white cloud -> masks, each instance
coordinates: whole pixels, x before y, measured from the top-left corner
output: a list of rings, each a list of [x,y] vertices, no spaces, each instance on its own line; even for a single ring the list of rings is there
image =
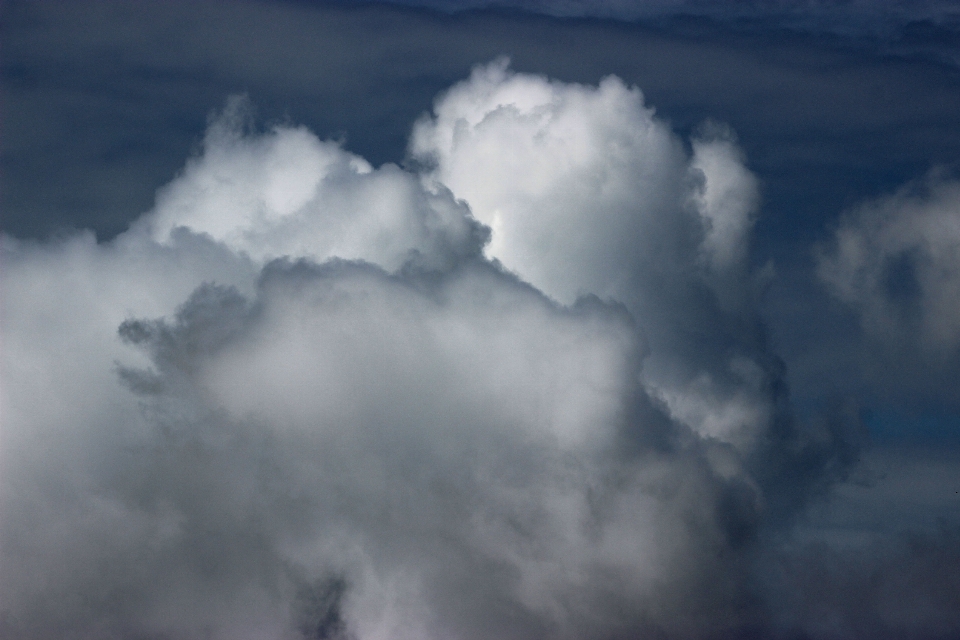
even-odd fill
[[[211,126],[202,151],[158,197],[156,208],[113,241],[98,244],[89,232],[40,244],[3,239],[2,555],[0,634],[14,638],[111,637],[596,638],[647,633],[681,637],[730,632],[755,624],[760,611],[746,600],[749,556],[776,471],[755,460],[759,447],[782,446],[771,466],[789,468],[795,454],[807,475],[820,476],[802,443],[775,424],[780,374],[755,331],[747,294],[725,307],[724,292],[747,290],[746,246],[755,203],[754,182],[729,136],[695,141],[693,154],[643,105],[639,92],[610,77],[598,87],[567,85],[507,71],[499,62],[481,69],[438,101],[436,119],[419,123],[411,148],[437,162],[429,176],[370,164],[301,128],[281,126],[259,134],[244,133],[242,105],[234,102]],[[481,255],[487,249],[518,277]],[[829,437],[816,454],[829,462]]]
[[[704,177],[703,181],[693,195],[696,208],[705,221],[706,233],[702,248],[713,270],[719,273],[742,266],[747,258],[749,234],[759,202],[757,180],[744,165],[744,154],[736,145],[731,132],[717,125],[706,127],[705,136],[692,142],[693,150],[691,169]]]
[[[463,208],[445,194],[426,193],[415,178],[391,163],[374,170],[364,159],[343,150],[337,143],[321,141],[303,127],[276,127],[262,136],[243,136],[247,106],[242,98],[234,98],[206,134],[202,155],[190,162],[183,174],[159,192],[156,209],[140,221],[158,242],[168,242],[171,232],[180,226],[208,236],[260,261],[286,256],[303,257],[321,261],[333,257],[369,260],[394,271],[415,255],[433,262],[428,266],[441,267],[463,254],[476,254],[486,235]]]
[[[750,351],[731,355],[709,353],[722,340],[712,340],[687,354],[677,346],[698,339],[684,332],[711,332],[742,314],[749,316],[751,289],[746,264],[749,235],[758,203],[757,184],[730,132],[715,124],[705,127],[704,137],[692,141],[693,155],[689,158],[680,139],[644,105],[641,92],[610,76],[595,87],[555,82],[539,76],[512,73],[504,59],[476,68],[471,76],[437,100],[434,117],[419,121],[411,139],[411,155],[432,169],[427,178],[429,185],[442,185],[467,202],[476,217],[491,228],[492,238],[485,252],[552,297],[568,304],[586,292],[622,301],[639,320],[651,346],[646,378],[677,416],[702,433],[726,440],[738,431],[737,444],[746,444],[767,425],[769,398],[760,393],[748,398],[724,385],[734,361],[757,358]],[[688,400],[729,419],[693,419]]]
[[[470,79],[453,87],[435,104],[436,117],[419,122],[410,141],[413,155],[437,166],[429,176],[468,202],[475,216],[493,230],[487,253],[548,294],[568,304],[584,292],[607,296],[623,294],[639,261],[654,259],[660,242],[681,242],[677,212],[682,196],[687,161],[679,140],[645,107],[639,89],[626,87],[618,78],[608,77],[597,88],[549,81],[544,77],[509,72],[506,59],[475,69]],[[669,246],[658,251],[673,252],[677,248]]]

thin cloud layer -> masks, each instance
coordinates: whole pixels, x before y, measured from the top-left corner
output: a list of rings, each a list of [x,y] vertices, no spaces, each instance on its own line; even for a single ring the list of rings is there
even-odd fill
[[[303,129],[287,125],[253,133],[237,100],[212,122],[200,154],[158,195],[156,207],[111,242],[97,243],[90,232],[38,244],[3,237],[2,480],[0,534],[0,636],[14,638],[504,638],[719,637],[816,629],[802,614],[795,622],[759,584],[758,558],[780,554],[779,539],[805,500],[845,474],[857,451],[847,432],[857,419],[839,413],[815,425],[799,425],[790,416],[782,367],[767,347],[755,308],[756,278],[749,264],[749,237],[757,206],[756,184],[730,131],[708,124],[689,147],[644,105],[640,92],[611,77],[594,88],[515,73],[496,61],[445,93],[412,134],[411,171],[387,164],[378,168]],[[775,588],[817,589],[789,578]],[[937,629],[951,629],[950,616],[932,616]]]
[[[893,40],[902,38],[906,27],[917,26],[955,28],[958,16],[955,4],[941,0],[917,0],[909,3],[896,0],[856,0],[840,3],[827,0],[761,0],[733,4],[717,0],[499,0],[386,0],[391,3],[426,7],[452,12],[484,8],[509,8],[555,16],[572,17],[597,17],[631,21],[694,17],[706,18],[748,25],[752,22],[772,24],[793,30],[863,37],[876,37]]]

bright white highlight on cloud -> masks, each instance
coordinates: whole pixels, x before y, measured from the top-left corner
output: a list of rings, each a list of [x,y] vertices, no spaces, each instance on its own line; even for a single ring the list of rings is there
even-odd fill
[[[550,295],[568,304],[583,293],[631,299],[638,272],[662,260],[664,269],[678,268],[669,262],[688,257],[689,243],[700,243],[709,270],[721,271],[741,266],[746,258],[748,238],[758,200],[756,179],[743,165],[743,158],[730,133],[713,124],[708,138],[693,140],[693,158],[687,156],[679,139],[645,106],[639,89],[626,87],[617,77],[607,77],[596,87],[551,82],[542,77],[510,73],[505,59],[475,70],[470,79],[454,87],[437,102],[434,118],[419,121],[411,142],[411,152],[427,166],[434,165],[429,181],[447,187],[469,204],[474,215],[494,231],[486,252]],[[701,215],[702,227],[687,213],[690,207]]]
[[[757,187],[730,135],[719,129],[692,143],[692,151],[644,106],[640,92],[610,77],[595,88],[510,72],[497,61],[449,91],[413,133],[411,152],[431,169],[420,175],[389,164],[379,168],[295,126],[244,134],[243,105],[234,101],[210,127],[202,151],[158,196],[156,207],[115,240],[98,245],[89,233],[38,244],[3,238],[3,304],[0,635],[13,638],[520,638],[701,637],[734,633],[761,624],[762,609],[749,594],[750,557],[766,511],[799,500],[837,456],[832,431],[809,440],[788,421],[777,359],[767,353],[752,305],[748,252]]]
[[[703,181],[695,192],[694,201],[697,209],[705,221],[706,235],[703,241],[703,250],[712,269],[718,272],[742,267],[747,257],[749,234],[758,205],[758,189],[757,180],[744,165],[743,153],[736,145],[730,132],[714,125],[711,138],[694,140],[691,169],[703,175]]]
[[[749,234],[757,204],[757,186],[730,134],[717,125],[706,128],[708,135],[692,142],[693,154],[689,158],[680,139],[644,105],[641,92],[610,76],[594,87],[552,82],[543,77],[510,73],[505,59],[475,70],[470,79],[454,87],[437,101],[434,117],[418,122],[411,141],[411,154],[432,170],[427,177],[428,187],[450,190],[469,204],[473,214],[493,231],[486,253],[547,294],[568,305],[585,292],[622,301],[639,320],[652,345],[646,378],[677,416],[702,433],[745,446],[767,423],[769,396],[763,392],[749,399],[726,383],[733,363],[757,357],[748,350],[733,357],[710,353],[715,344],[704,345],[694,353],[683,354],[675,347],[691,342],[683,330],[709,331],[742,309],[750,293],[746,262]],[[675,309],[683,305],[686,326],[678,331]],[[696,305],[727,307],[733,314],[717,309],[696,309]]]
[[[907,185],[895,194],[864,204],[849,214],[836,232],[832,242],[818,252],[818,272],[833,294],[853,307],[860,315],[865,329],[882,339],[900,342],[918,340],[925,350],[951,354],[960,344],[960,182],[931,174],[923,183]]]
[[[675,211],[680,203],[686,160],[679,140],[644,107],[641,93],[610,76],[596,88],[548,81],[541,77],[509,73],[505,60],[476,70],[470,79],[451,89],[436,105],[436,118],[419,122],[410,144],[414,156],[437,165],[430,177],[469,203],[475,216],[493,230],[487,253],[548,294],[568,304],[585,292],[609,297],[627,286],[638,261],[649,260],[658,240],[669,240],[666,229],[683,223]]]

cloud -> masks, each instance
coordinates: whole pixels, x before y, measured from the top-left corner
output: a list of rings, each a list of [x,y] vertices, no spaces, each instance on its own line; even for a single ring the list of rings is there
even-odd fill
[[[696,208],[704,220],[706,231],[702,249],[711,268],[715,273],[743,266],[748,254],[748,240],[754,217],[759,205],[758,181],[746,167],[744,153],[737,147],[735,136],[729,129],[709,122],[704,128],[704,137],[693,140],[693,156],[690,169],[704,177],[694,196]]]
[[[124,322],[120,335],[152,352],[153,370],[123,370],[127,383],[147,394],[158,422],[169,430],[161,469],[134,462],[116,490],[125,496],[128,481],[148,504],[171,504],[185,524],[179,542],[184,556],[207,535],[224,536],[225,549],[212,552],[213,583],[236,579],[220,572],[263,567],[247,580],[311,583],[340,575],[347,585],[340,613],[346,627],[359,637],[530,637],[594,637],[618,629],[656,628],[690,632],[714,625],[713,610],[730,607],[739,590],[716,587],[705,577],[736,579],[736,553],[718,562],[713,556],[741,526],[751,527],[756,493],[742,477],[719,478],[695,445],[675,450],[673,427],[637,386],[638,338],[624,311],[588,300],[572,308],[559,308],[536,291],[484,263],[464,264],[440,277],[391,275],[373,266],[354,263],[277,262],[264,269],[256,298],[248,301],[229,288],[199,288],[171,322]],[[666,431],[668,443],[634,445],[632,455],[615,454],[630,431]],[[262,562],[233,560],[231,548],[253,533]],[[678,610],[680,594],[691,604],[686,617]],[[190,472],[199,456],[208,463]]]
[[[141,221],[155,241],[167,244],[173,231],[181,227],[205,235],[261,262],[283,256],[295,256],[321,261],[334,257],[351,260],[361,259],[377,263],[392,271],[414,258],[435,269],[479,252],[488,232],[470,218],[469,212],[445,194],[426,194],[414,176],[389,163],[375,170],[364,159],[347,152],[334,142],[322,142],[303,127],[276,127],[264,135],[253,138],[243,136],[245,123],[250,120],[249,107],[243,99],[235,97],[206,133],[202,154],[190,163],[182,175],[160,191],[155,209]]]
[[[566,309],[484,261],[469,261],[447,271],[392,275],[364,262],[271,262],[262,272],[253,298],[225,285],[200,285],[169,320],[120,322],[119,337],[146,352],[149,362],[138,362],[116,341],[82,344],[88,329],[108,329],[112,295],[127,295],[149,280],[141,273],[129,277],[144,245],[136,245],[110,268],[110,254],[125,252],[124,235],[109,247],[82,241],[56,248],[63,269],[71,251],[86,253],[101,288],[60,299],[55,329],[66,337],[66,348],[33,329],[27,345],[15,340],[29,329],[16,319],[4,318],[5,338],[21,347],[14,365],[32,361],[42,372],[63,375],[48,386],[7,368],[4,402],[4,632],[8,637],[193,637],[205,628],[215,637],[283,637],[295,627],[328,628],[336,620],[357,637],[591,637],[618,629],[654,628],[687,632],[715,627],[714,610],[733,606],[736,554],[718,560],[715,553],[755,517],[756,491],[738,474],[719,477],[695,444],[680,446],[670,421],[638,387],[639,337],[624,310],[589,299]],[[183,231],[148,267],[169,267],[192,242],[229,266],[236,260],[209,241]],[[633,443],[630,454],[617,453],[636,430],[658,444]],[[323,604],[328,584],[343,584],[342,602]],[[13,260],[12,280],[26,279],[30,260]],[[67,371],[56,365],[67,353]],[[199,277],[213,275],[206,262]]]
[[[640,91],[612,77],[593,87],[511,72],[503,61],[486,65],[438,99],[411,138],[412,172],[387,163],[379,168],[298,126],[282,125],[255,133],[236,99],[213,120],[199,152],[158,196],[156,206],[116,239],[98,244],[90,231],[39,243],[3,237],[2,393],[0,635],[13,638],[500,638],[724,637],[770,628],[767,593],[756,594],[756,560],[811,496],[845,474],[857,451],[848,431],[857,419],[839,412],[821,423],[801,425],[790,416],[782,365],[766,346],[755,306],[756,283],[748,259],[758,188],[730,131],[708,124],[689,146],[644,105]]]
[[[818,249],[818,275],[832,293],[857,313],[865,330],[885,342],[917,346],[934,359],[950,358],[960,344],[960,183],[934,172],[924,180],[904,186],[894,194],[864,203],[849,213],[835,231],[832,241]]]
[[[751,328],[751,286],[746,263],[748,240],[758,200],[756,178],[743,166],[743,157],[730,132],[717,125],[706,126],[688,154],[681,140],[644,105],[642,93],[609,76],[596,87],[552,82],[540,76],[512,73],[503,59],[475,69],[470,79],[453,87],[436,102],[433,116],[417,123],[411,141],[411,154],[418,163],[429,168],[428,185],[442,185],[469,204],[474,215],[492,230],[486,253],[547,294],[567,304],[586,292],[622,301],[638,319],[651,344],[646,377],[679,418],[704,433],[743,446],[771,420],[770,395],[763,389],[776,374],[768,369],[763,345]],[[698,342],[694,334],[719,334]],[[757,393],[740,393],[753,385]],[[675,316],[683,308],[683,322]]]
[[[641,92],[610,76],[596,88],[552,82],[543,77],[509,72],[506,59],[475,69],[471,78],[448,91],[435,105],[436,118],[419,122],[412,137],[411,152],[424,165],[437,164],[430,177],[470,204],[473,213],[493,230],[489,253],[543,291],[569,304],[581,293],[615,294],[619,283],[628,279],[638,260],[649,259],[654,243],[671,234],[674,245],[687,241],[681,229],[659,229],[683,224],[675,212],[680,203],[686,159],[678,139],[644,107]]]

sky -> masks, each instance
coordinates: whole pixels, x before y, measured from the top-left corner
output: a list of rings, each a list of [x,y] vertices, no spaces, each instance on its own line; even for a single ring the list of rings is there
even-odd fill
[[[951,2],[710,2],[706,0],[324,2],[303,0],[25,2],[0,3],[0,638],[7,639],[681,639],[960,638],[960,75],[960,11]]]

